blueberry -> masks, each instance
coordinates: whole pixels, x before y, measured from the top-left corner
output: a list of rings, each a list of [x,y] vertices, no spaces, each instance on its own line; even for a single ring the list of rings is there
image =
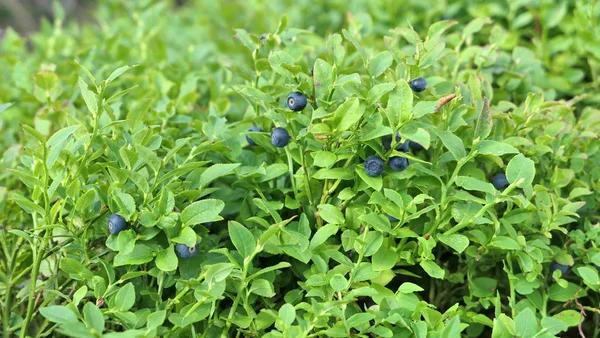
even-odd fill
[[[420,77],[410,81],[409,84],[410,88],[415,92],[421,92],[425,90],[427,86],[426,80],[422,77]]]
[[[551,275],[555,270],[560,270],[562,274],[562,275],[566,274],[569,269],[569,266],[560,264],[558,262],[554,261],[553,261],[550,266],[550,271]]]
[[[389,160],[389,166],[395,171],[403,171],[409,166],[409,162],[407,158],[399,156],[394,156],[396,157],[391,157]]]
[[[247,130],[250,132],[261,132],[263,131],[260,127],[254,126]],[[246,139],[249,145],[253,146],[257,144],[251,139],[249,135],[246,135]]]
[[[289,108],[293,111],[300,111],[304,109],[306,107],[307,103],[307,99],[305,95],[303,93],[299,92],[294,92],[290,93],[287,99],[287,104]]]
[[[418,152],[424,149],[424,147],[420,144],[416,142],[412,141],[409,141],[408,140],[410,149],[414,152]]]
[[[368,157],[367,157],[364,163],[364,167],[365,171],[368,175],[373,177],[381,175],[384,169],[385,164],[384,161],[380,157],[376,156],[370,156]]]
[[[388,214],[386,215],[387,217],[390,221],[391,222],[397,222],[400,220],[396,218],[395,217]]]
[[[510,185],[504,173],[499,173],[492,177],[490,180],[494,187],[499,190],[503,190]]]
[[[396,144],[395,150],[402,152],[407,152],[409,148],[409,144],[410,142],[408,140],[402,143],[399,143],[402,139],[399,133],[397,131],[395,140],[396,138],[397,146]],[[392,137],[391,133],[386,135],[382,136],[381,140],[383,148],[387,151],[391,150]]]
[[[600,272],[600,266],[599,266],[595,264],[594,265],[595,269],[599,272]]]
[[[274,146],[279,147],[284,147],[289,143],[290,137],[288,132],[286,129],[279,127],[272,129],[271,138],[271,142]]]
[[[127,228],[128,224],[125,219],[121,216],[117,214],[112,214],[108,219],[107,225],[108,229],[111,234],[116,235]]]
[[[190,247],[184,244],[178,243],[175,248],[178,255],[182,258],[189,258],[194,257],[197,253],[198,248],[198,244],[195,245]]]
[[[202,225],[208,228],[209,227],[214,223],[212,222],[204,222],[206,223],[202,223]]]

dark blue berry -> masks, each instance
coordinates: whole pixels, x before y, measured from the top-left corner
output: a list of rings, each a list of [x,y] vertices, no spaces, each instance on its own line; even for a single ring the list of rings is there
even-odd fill
[[[554,261],[551,264],[550,268],[550,272],[551,274],[556,270],[560,270],[562,274],[562,275],[566,274],[569,269],[569,266],[560,264],[558,262]]]
[[[303,93],[299,92],[294,92],[290,93],[287,99],[287,104],[289,108],[293,111],[300,111],[304,109],[306,107],[307,103],[307,99],[305,95]]]
[[[600,272],[600,266],[599,266],[595,264],[594,265],[595,269],[599,272]]]
[[[206,227],[210,227],[213,223],[214,222],[206,222],[201,224]]]
[[[396,218],[395,217],[388,214],[386,215],[388,219],[392,222],[397,222],[400,220]]]
[[[247,130],[250,132],[261,132],[263,131],[260,127],[254,126]],[[246,139],[249,145],[253,146],[257,144],[251,139],[249,135],[246,135]]]
[[[410,149],[414,152],[418,152],[424,149],[424,147],[420,144],[416,142],[412,141],[409,141],[408,140]]]
[[[111,234],[116,235],[127,228],[128,224],[124,218],[117,214],[112,214],[108,219],[107,225],[108,229]]]
[[[396,157],[391,157],[389,160],[389,164],[391,168],[395,171],[403,171],[409,166],[409,162],[407,158],[399,156],[394,156]]]
[[[370,156],[368,157],[367,157],[364,163],[364,167],[365,171],[368,175],[373,177],[381,175],[384,169],[385,164],[384,161],[380,157],[376,156]]]
[[[399,143],[402,139],[398,131],[396,134],[396,140],[397,144],[395,148],[395,150],[402,152],[407,152],[409,148],[409,144],[410,142],[408,140],[402,143]],[[388,151],[391,149],[392,137],[392,136],[393,135],[390,134],[382,136],[381,140],[384,150]]]
[[[501,173],[494,175],[490,180],[494,187],[499,190],[503,190],[510,185],[504,173]]]
[[[178,243],[175,248],[178,255],[182,258],[189,258],[194,257],[197,253],[198,248],[198,244],[195,245],[190,247],[184,244]]]
[[[427,86],[426,80],[422,77],[420,77],[410,81],[409,85],[411,89],[415,92],[421,92],[425,90]]]
[[[289,143],[290,137],[288,132],[286,129],[279,127],[272,129],[271,138],[271,142],[274,146],[279,147],[284,147]]]

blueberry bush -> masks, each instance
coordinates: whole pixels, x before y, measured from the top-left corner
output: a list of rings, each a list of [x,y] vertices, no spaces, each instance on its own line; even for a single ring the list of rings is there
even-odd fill
[[[600,94],[600,3],[586,0],[447,1],[188,1],[180,8],[170,1],[105,1],[96,4],[93,23],[66,23],[63,10],[56,2],[53,22],[43,20],[40,31],[26,38],[8,29],[0,42],[0,295],[1,331],[4,337],[590,337],[600,337]]]

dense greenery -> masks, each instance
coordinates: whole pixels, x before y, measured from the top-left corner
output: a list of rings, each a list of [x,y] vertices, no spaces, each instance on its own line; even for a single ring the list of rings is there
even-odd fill
[[[173,2],[105,0],[95,10],[95,22],[65,25],[60,6],[55,7],[55,20],[27,39],[8,29],[0,43],[0,151],[0,311],[3,336],[140,337],[539,337],[600,335],[600,206],[600,75],[600,3],[580,0],[458,1],[221,1],[195,0],[176,8]],[[292,111],[286,98],[292,92],[304,93],[309,101],[304,110]],[[274,148],[270,131],[277,127],[289,132],[290,143]],[[426,79],[427,89],[417,93],[423,83],[408,83],[419,77]],[[378,176],[380,158],[386,167]]]

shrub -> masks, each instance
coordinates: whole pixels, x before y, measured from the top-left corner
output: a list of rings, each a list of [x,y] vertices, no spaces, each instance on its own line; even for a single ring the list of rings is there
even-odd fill
[[[508,11],[497,1],[455,3],[445,8],[442,2],[281,1],[266,8],[259,1],[235,2],[195,1],[175,11],[168,2],[110,0],[97,5],[97,23],[65,25],[58,5],[54,24],[46,23],[29,41],[8,30],[0,45],[1,90],[3,172],[0,199],[0,290],[4,336],[174,336],[346,337],[350,336],[413,337],[545,337],[599,333],[598,214],[600,172],[598,96],[591,93],[598,87],[599,8],[580,1],[510,2]],[[364,160],[377,157],[377,165],[407,159],[405,170],[385,169],[379,176],[366,174]],[[280,149],[272,145],[267,131],[282,127],[293,140]],[[308,102],[302,111],[289,110],[288,94],[305,93]],[[117,234],[109,234],[107,219],[115,213],[129,224]],[[498,191],[488,178],[504,171],[509,186]],[[428,89],[413,93],[409,81],[424,78]],[[453,20],[438,20],[443,12]]]

